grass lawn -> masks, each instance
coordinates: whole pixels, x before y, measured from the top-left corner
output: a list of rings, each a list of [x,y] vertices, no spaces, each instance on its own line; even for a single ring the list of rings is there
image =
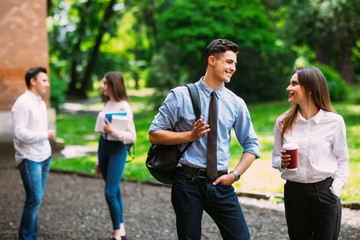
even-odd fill
[[[284,180],[281,179],[279,172],[271,167],[271,155],[273,147],[273,135],[274,123],[277,117],[289,107],[287,101],[247,105],[249,109],[256,132],[260,140],[260,148],[261,158],[256,160],[242,177],[240,181],[234,184],[237,191],[256,191],[268,193],[283,193],[283,188]],[[136,127],[137,135],[135,159],[128,158],[128,162],[124,171],[123,179],[137,179],[139,182],[149,180],[155,180],[146,169],[145,165],[145,161],[148,149],[150,145],[147,132],[151,122],[157,111],[152,110],[151,101],[149,97],[152,93],[152,89],[146,89],[139,91],[132,90],[128,91],[134,111],[134,119]],[[356,200],[360,200],[360,193],[359,189],[360,181],[360,106],[352,103],[337,103],[333,105],[339,113],[344,117],[347,128],[347,137],[350,155],[350,173],[347,185],[343,191],[341,197],[342,201],[349,202]],[[97,140],[98,136],[93,131],[96,119],[96,116],[71,115],[58,114],[56,123],[57,129],[57,137],[64,138],[66,145],[78,145],[97,146]],[[95,174],[93,169],[96,158],[95,154],[87,156],[69,159],[53,159],[51,168],[71,170]],[[231,154],[232,158],[231,162],[230,169],[236,165],[241,156],[242,149],[234,136],[231,143]],[[101,109],[102,104],[96,104]],[[86,109],[90,106],[84,106]]]

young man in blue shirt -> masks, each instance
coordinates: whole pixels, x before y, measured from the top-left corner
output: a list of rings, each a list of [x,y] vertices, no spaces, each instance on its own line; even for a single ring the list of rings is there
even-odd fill
[[[254,130],[246,104],[243,100],[225,87],[223,83],[229,83],[233,74],[236,70],[238,46],[234,43],[225,39],[216,39],[207,46],[204,57],[207,67],[205,75],[195,84],[199,92],[201,105],[201,119],[195,119],[192,103],[187,88],[183,86],[172,89],[159,109],[159,113],[155,117],[149,129],[149,139],[154,144],[173,145],[194,142],[181,158],[179,164],[172,188],[172,204],[176,214],[177,231],[179,239],[201,239],[201,218],[204,210],[210,215],[219,228],[223,239],[250,239],[249,232],[236,194],[232,185],[245,172],[255,159],[259,157],[259,142]],[[230,153],[231,131],[232,127],[235,131],[236,137],[244,150],[242,156],[235,169],[228,173],[228,167],[230,163]],[[209,115],[215,112],[215,125],[209,126]],[[215,170],[210,170],[211,158],[215,158]],[[209,138],[212,133],[215,138],[214,143],[210,143]]]

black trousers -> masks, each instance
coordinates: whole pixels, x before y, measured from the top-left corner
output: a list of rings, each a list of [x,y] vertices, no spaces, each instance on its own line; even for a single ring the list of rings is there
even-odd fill
[[[284,188],[285,206],[285,212],[290,240],[334,240],[338,239],[341,222],[341,206],[340,199],[336,199],[329,188],[334,180],[330,177],[320,182],[304,184],[290,181],[287,181]]]

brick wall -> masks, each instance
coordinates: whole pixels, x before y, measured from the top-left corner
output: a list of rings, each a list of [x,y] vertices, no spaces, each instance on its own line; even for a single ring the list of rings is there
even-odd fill
[[[1,0],[0,5],[0,111],[9,111],[16,99],[26,88],[24,77],[26,70],[35,66],[45,66],[48,70],[49,62],[48,35],[46,26],[47,8],[47,0]],[[46,100],[49,107],[49,95]]]
[[[11,126],[12,122],[11,115],[11,108],[18,96],[25,91],[26,87],[24,76],[26,71],[30,68],[36,66],[43,66],[49,69],[49,60],[48,35],[46,26],[47,10],[47,0],[0,0],[0,124],[0,155],[2,156],[7,152],[13,152],[12,144],[12,137]],[[54,129],[55,117],[55,110],[49,109],[49,124]],[[48,107],[50,102],[48,93],[46,101]]]

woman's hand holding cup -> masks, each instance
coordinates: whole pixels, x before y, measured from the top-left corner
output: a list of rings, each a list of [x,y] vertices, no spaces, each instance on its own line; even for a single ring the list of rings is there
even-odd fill
[[[295,143],[288,143],[283,145],[283,149],[281,151],[282,156],[281,157],[281,166],[282,168],[286,167],[289,170],[295,170],[297,169],[298,155],[298,145]]]

